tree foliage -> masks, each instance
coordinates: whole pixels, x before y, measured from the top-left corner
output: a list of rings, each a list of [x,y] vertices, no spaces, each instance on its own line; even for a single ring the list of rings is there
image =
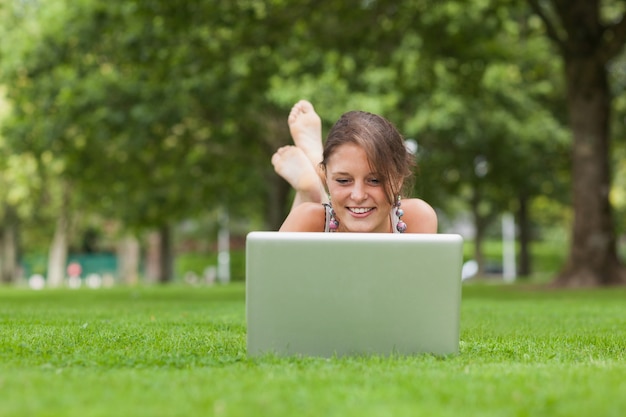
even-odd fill
[[[4,143],[10,153],[32,160],[49,181],[49,191],[69,183],[76,207],[121,220],[128,227],[158,227],[184,219],[199,218],[221,205],[228,206],[233,218],[260,219],[274,226],[288,205],[285,183],[273,174],[268,160],[275,148],[290,141],[285,123],[289,107],[300,98],[311,99],[327,127],[345,111],[357,108],[383,114],[396,123],[406,136],[418,140],[421,175],[416,193],[450,216],[457,201],[473,211],[479,233],[502,211],[521,211],[528,201],[539,196],[567,203],[568,151],[565,62],[555,58],[550,38],[561,38],[577,25],[566,19],[559,25],[544,24],[567,9],[567,2],[553,0],[554,8],[543,7],[549,2],[502,0],[327,1],[241,0],[229,2],[202,1],[130,0],[122,2],[99,0],[53,0],[45,2],[17,1],[3,3],[0,74],[12,112],[3,125]],[[624,3],[606,0],[601,13],[619,22]],[[615,24],[611,36],[619,38],[621,25]]]

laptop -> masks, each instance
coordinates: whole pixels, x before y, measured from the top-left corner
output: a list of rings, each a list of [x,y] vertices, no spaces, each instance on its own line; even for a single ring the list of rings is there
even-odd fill
[[[266,355],[327,357],[361,355],[389,356],[428,353],[443,355],[458,353],[461,292],[462,236],[453,234],[303,233],[299,232],[250,232],[246,240],[246,296],[247,350],[250,357]]]

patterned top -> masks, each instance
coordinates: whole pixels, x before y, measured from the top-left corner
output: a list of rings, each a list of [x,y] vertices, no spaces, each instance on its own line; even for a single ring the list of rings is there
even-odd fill
[[[329,226],[330,224],[332,205],[325,203],[323,203],[325,210],[325,227],[324,232],[328,233],[330,230]],[[397,229],[397,225],[400,220],[396,213],[396,208],[392,207],[390,214],[390,218],[391,220],[393,233],[401,233]]]

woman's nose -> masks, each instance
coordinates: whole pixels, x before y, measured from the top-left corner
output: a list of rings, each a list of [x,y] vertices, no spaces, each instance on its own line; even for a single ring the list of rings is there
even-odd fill
[[[352,189],[351,196],[351,198],[355,201],[362,201],[366,199],[367,196],[364,185],[365,184],[355,183]]]

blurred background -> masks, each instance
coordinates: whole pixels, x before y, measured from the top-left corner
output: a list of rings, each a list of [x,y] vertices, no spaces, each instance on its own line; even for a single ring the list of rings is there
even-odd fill
[[[626,131],[626,74],[624,2],[607,0],[542,1],[538,0],[361,0],[357,1],[221,0],[0,0],[0,278],[3,283],[34,286],[127,285],[155,282],[185,282],[196,285],[245,280],[245,235],[252,230],[277,230],[289,210],[292,194],[288,184],[274,173],[269,158],[278,147],[291,143],[286,120],[291,107],[300,98],[310,99],[323,120],[324,135],[343,112],[355,109],[379,113],[395,123],[406,138],[416,141],[419,167],[414,194],[435,206],[440,218],[440,232],[462,233],[466,242],[465,255],[474,276],[581,285],[602,285],[622,282],[626,201]]]

